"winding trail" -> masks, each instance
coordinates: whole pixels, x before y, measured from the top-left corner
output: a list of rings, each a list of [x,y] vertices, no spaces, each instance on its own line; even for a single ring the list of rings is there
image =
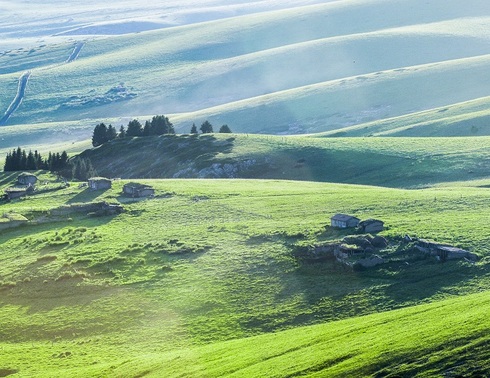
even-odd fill
[[[81,50],[85,44],[84,42],[78,42],[75,46],[73,51],[66,61],[65,62],[65,63],[69,63],[77,59],[79,55]]]
[[[4,126],[12,114],[17,110],[21,103],[24,97],[28,81],[31,75],[31,71],[26,71],[19,79],[17,94],[5,113],[3,117],[0,120],[0,126]]]
[[[14,112],[18,109],[21,104],[24,97],[28,81],[31,75],[31,71],[26,71],[20,76],[19,80],[17,93],[15,97],[0,120],[0,126],[5,126],[7,122]],[[81,50],[85,44],[85,42],[77,42],[72,52],[64,64],[69,63],[77,59],[79,55]]]

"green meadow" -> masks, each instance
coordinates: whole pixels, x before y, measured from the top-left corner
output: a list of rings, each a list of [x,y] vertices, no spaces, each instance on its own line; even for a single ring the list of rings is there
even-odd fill
[[[490,282],[488,234],[490,192],[484,187],[460,186],[411,190],[340,184],[268,180],[138,180],[157,189],[154,199],[136,200],[121,196],[123,180],[115,181],[111,190],[92,191],[77,184],[2,204],[2,213],[14,212],[24,215],[32,222],[0,233],[1,337],[0,371],[17,372],[18,376],[201,376],[236,376],[357,375],[439,371],[453,365],[464,372],[489,371],[485,362],[488,324],[484,316]],[[384,255],[396,254],[396,241],[406,234],[449,243],[479,254],[479,262],[453,261],[442,263],[429,258],[407,263],[395,261],[367,271],[355,272],[333,262],[306,264],[293,256],[294,247],[337,240],[347,233],[329,228],[329,217],[338,212],[352,213],[361,218],[373,217],[385,220],[387,228],[382,234],[393,242]],[[63,216],[49,215],[49,211],[64,205],[102,201],[122,204],[126,210],[120,215],[96,217],[74,212]],[[475,364],[463,364],[453,352],[461,349]],[[5,187],[15,179],[16,174],[3,174],[0,183]],[[40,176],[45,185],[54,184],[56,178],[47,174]]]
[[[46,171],[33,172],[39,179],[33,194],[9,201],[6,190],[15,185],[19,172],[0,172],[0,377],[394,377],[490,377],[490,99],[488,90],[490,6],[483,0],[330,1],[290,0],[280,2],[212,1],[169,1],[157,3],[85,0],[82,4],[62,4],[56,0],[0,2],[0,170],[7,154],[18,147],[43,154],[66,151],[70,159],[87,159],[76,166],[93,166],[97,175],[112,179],[110,189],[90,190],[86,182],[68,181]],[[178,134],[117,138],[92,149],[93,128],[102,122],[119,130],[134,118],[144,122],[162,113],[169,118]],[[330,228],[330,218],[338,212],[385,221],[382,235],[388,246],[356,254],[355,231]],[[465,258],[452,260],[419,251],[415,240],[420,238],[466,250]],[[123,186],[131,181],[152,186],[156,193],[147,199],[123,196]],[[314,260],[316,251],[334,244],[356,255],[345,263],[330,256]],[[215,134],[187,134],[207,120],[213,125]],[[364,269],[358,260],[372,256],[384,263]],[[225,123],[234,133],[217,133]]]

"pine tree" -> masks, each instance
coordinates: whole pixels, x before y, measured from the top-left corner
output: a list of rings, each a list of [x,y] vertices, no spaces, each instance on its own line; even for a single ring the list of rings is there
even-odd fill
[[[67,166],[68,160],[68,156],[66,152],[67,151],[63,151],[60,156],[60,161],[59,166],[60,164],[60,169],[65,169]]]
[[[40,153],[39,154],[37,150],[35,150],[34,155],[35,160],[36,164],[36,168],[37,170],[44,169],[44,164],[43,159]]]
[[[152,129],[151,123],[149,120],[145,121],[145,124],[143,128],[142,135],[145,136],[149,136],[153,133],[152,132],[151,128]]]
[[[121,138],[125,138],[126,136],[126,131],[123,125],[121,125],[119,131],[118,136],[116,137]]]
[[[137,136],[141,136],[142,134],[142,126],[140,122],[137,120],[135,119],[131,121],[128,124],[126,132],[126,136],[131,137]]]
[[[210,122],[206,120],[201,126],[200,129],[203,134],[208,133],[213,133],[213,127]]]
[[[22,151],[20,147],[18,147],[13,158],[13,164],[14,168],[13,170],[17,171],[22,170]]]
[[[193,125],[192,125],[190,133],[193,134],[198,134],[197,128],[194,122]]]
[[[22,150],[20,162],[19,170],[26,170],[27,168],[27,154],[25,150]]]
[[[232,132],[228,125],[224,124],[226,125],[222,125],[219,130],[219,133],[232,133]]]
[[[114,140],[117,136],[117,132],[115,128],[110,124],[107,129],[106,137],[108,141]]]
[[[4,167],[4,171],[12,171],[12,153],[8,152],[5,159]]]
[[[36,161],[34,155],[34,153],[30,150],[27,156],[26,165],[26,170],[36,170]]]
[[[107,126],[103,123],[99,123],[101,124],[96,125],[94,129],[92,139],[92,143],[93,147],[96,147],[101,145],[107,142],[108,140],[108,131]]]
[[[168,118],[163,115],[157,115],[152,118],[151,122],[150,135],[176,134],[173,125],[169,120]]]

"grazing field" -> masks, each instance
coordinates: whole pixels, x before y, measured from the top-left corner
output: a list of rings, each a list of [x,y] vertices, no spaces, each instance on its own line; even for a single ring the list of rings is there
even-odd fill
[[[321,0],[247,1],[237,0],[95,1],[62,4],[56,0],[0,0],[0,166],[8,170],[41,167],[54,171],[0,172],[0,377],[434,377],[490,377],[490,207],[490,2],[486,0]],[[355,215],[364,225],[385,224],[374,232],[330,227],[335,214]],[[174,128],[148,122],[139,137],[124,136],[123,128],[136,118],[143,124],[157,114],[167,116]],[[191,134],[207,121],[213,125],[214,133]],[[92,190],[99,183],[111,184],[107,189]],[[218,132],[226,124],[230,133]]]
[[[261,350],[253,359],[270,361],[265,374],[280,376],[285,371],[322,371],[363,373],[384,369],[395,372],[409,369],[444,368],[460,362],[449,353],[456,348],[467,348],[483,358],[487,340],[481,332],[487,324],[479,321],[486,302],[480,292],[489,290],[488,207],[490,196],[488,188],[467,186],[414,190],[306,182],[238,180],[137,180],[154,186],[156,193],[153,199],[137,200],[121,196],[123,181],[114,181],[112,190],[92,191],[73,183],[69,188],[50,191],[1,205],[4,213],[14,212],[26,216],[32,223],[0,232],[1,324],[2,353],[0,368],[18,371],[20,376],[49,376],[62,370],[64,375],[93,375],[138,376],[144,371],[173,376],[186,371],[192,375],[238,374],[246,367],[244,374],[255,375],[246,350],[262,339],[247,339],[224,344],[220,342],[326,322],[321,327],[268,336],[262,342],[278,344]],[[329,217],[338,212],[351,213],[362,218],[374,217],[385,220],[387,228],[382,234],[394,243],[383,254],[396,253],[396,241],[406,234],[431,239],[465,248],[481,256],[479,262],[451,261],[443,263],[428,259],[386,264],[371,270],[356,273],[333,262],[307,264],[294,258],[295,247],[338,239],[347,233],[328,228]],[[124,205],[124,214],[96,217],[73,211],[62,216],[47,212],[60,206],[104,200]],[[427,310],[429,319],[418,336],[435,334],[424,339],[427,353],[446,347],[428,361],[423,361],[418,341],[406,343],[406,333]],[[449,331],[439,313],[452,306],[463,306],[469,311],[460,337]],[[311,354],[301,345],[329,345],[331,337],[339,341],[339,349],[325,355]],[[295,348],[294,367],[266,355],[278,355]],[[366,353],[344,354],[340,346],[348,340]],[[374,353],[371,342],[387,353],[376,364],[366,362]],[[4,174],[0,183],[4,188],[15,179],[16,174]],[[428,302],[435,304],[392,313],[388,311]],[[229,367],[226,357],[237,353],[244,357]],[[456,311],[446,317],[460,322]],[[488,366],[474,362],[476,367],[488,372]],[[41,175],[41,180],[51,182],[55,177]],[[289,348],[284,345],[286,338],[292,338]],[[219,352],[231,347],[229,355]],[[377,330],[386,329],[385,337]],[[303,361],[302,352],[310,356]],[[400,333],[390,332],[394,326]],[[357,317],[372,314],[370,318]]]

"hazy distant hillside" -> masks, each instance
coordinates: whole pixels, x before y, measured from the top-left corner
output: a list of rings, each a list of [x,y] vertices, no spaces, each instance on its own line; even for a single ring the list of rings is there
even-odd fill
[[[61,28],[59,23],[67,14],[63,6],[53,18],[35,19],[40,29],[32,29],[35,36],[45,33],[46,28],[66,35],[44,40],[22,39],[17,47],[0,53],[0,115],[6,110],[16,94],[19,75],[28,70],[32,71],[22,103],[9,119],[7,125],[29,123],[171,114],[179,131],[187,131],[191,124],[208,118],[214,123],[228,123],[238,132],[285,133],[307,133],[334,130],[362,123],[400,116],[489,96],[490,46],[490,3],[482,0],[458,2],[414,0],[382,1],[363,0],[326,2],[290,2],[263,7],[260,3],[204,4],[196,10],[190,2],[161,6],[139,5],[125,19],[121,15],[130,2],[119,4],[115,12],[111,2],[90,17],[91,2],[87,3],[76,17],[66,19],[66,27]],[[149,8],[164,25],[141,24],[142,16]],[[100,15],[106,15],[112,26],[101,24]],[[17,34],[4,32],[10,42]],[[176,14],[172,24],[169,20],[170,14]],[[146,28],[159,30],[139,32]]]

